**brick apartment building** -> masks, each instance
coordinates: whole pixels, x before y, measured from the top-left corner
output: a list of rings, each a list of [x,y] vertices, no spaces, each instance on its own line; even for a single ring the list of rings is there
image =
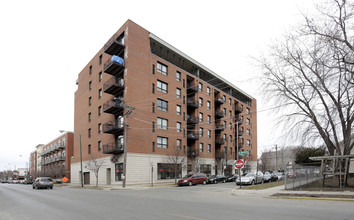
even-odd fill
[[[39,145],[35,148],[37,148],[37,163],[40,168],[36,170],[38,171],[32,175],[34,178],[40,176],[49,176],[56,179],[60,179],[64,177],[71,178],[70,171],[70,166],[71,158],[73,155],[73,150],[74,132],[66,132],[45,145]]]
[[[179,178],[190,172],[203,172],[207,174],[228,174],[235,173],[234,162],[237,157],[244,159],[248,170],[255,170],[257,158],[257,131],[256,100],[201,64],[133,22],[128,20],[99,51],[78,75],[78,88],[75,93],[74,142],[74,155],[71,166],[72,183],[80,184],[81,172],[80,159],[83,161],[84,184],[93,184],[95,179],[93,171],[88,168],[88,161],[97,159],[106,161],[99,171],[99,184],[121,184],[124,175],[128,185],[139,184],[171,182],[175,175]],[[176,175],[169,165],[172,163],[169,156],[179,154],[185,159],[178,167]],[[126,174],[123,174],[124,162],[123,156],[126,148],[127,156]],[[250,151],[242,157],[237,156],[237,151]],[[128,128],[125,129],[127,113],[129,111]],[[112,155],[117,157],[119,162],[111,162]],[[80,143],[83,157],[80,158]]]

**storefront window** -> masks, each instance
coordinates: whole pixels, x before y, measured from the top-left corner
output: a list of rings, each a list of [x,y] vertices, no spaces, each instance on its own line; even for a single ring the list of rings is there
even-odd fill
[[[176,175],[176,178],[181,178],[182,176],[182,168],[181,164],[173,164],[163,163],[159,163],[157,164],[158,176],[158,180],[169,179],[174,179]],[[177,166],[176,173],[175,175],[175,166]]]

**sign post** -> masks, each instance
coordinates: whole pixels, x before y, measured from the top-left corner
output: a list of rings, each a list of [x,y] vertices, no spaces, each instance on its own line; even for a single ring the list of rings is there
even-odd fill
[[[244,164],[243,160],[236,160],[235,163],[235,168],[240,169],[244,166]],[[242,185],[241,173],[241,170],[239,170],[240,185],[240,189]],[[237,186],[237,183],[236,184]]]

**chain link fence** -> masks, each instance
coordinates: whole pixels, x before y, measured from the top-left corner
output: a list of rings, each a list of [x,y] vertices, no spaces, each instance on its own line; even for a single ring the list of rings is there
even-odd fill
[[[321,179],[320,170],[320,166],[307,166],[294,165],[290,166],[286,166],[284,171],[285,181],[285,189],[287,190],[291,190],[301,186]]]

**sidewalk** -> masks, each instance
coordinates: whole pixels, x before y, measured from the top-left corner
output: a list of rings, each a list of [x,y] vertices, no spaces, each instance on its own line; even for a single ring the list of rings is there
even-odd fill
[[[166,187],[171,187],[176,185],[174,184],[157,184],[159,185],[155,185],[152,187],[149,185],[127,185],[124,189],[122,185],[100,185],[97,187],[90,185],[84,185],[82,188],[81,185],[70,185],[64,186],[62,187],[77,188],[89,189],[100,190],[141,190],[153,188]]]
[[[346,191],[299,191],[285,190],[283,184],[282,186],[278,186],[260,190],[251,190],[236,188],[232,190],[232,195],[258,195],[262,197],[274,198],[283,199],[295,199],[316,200],[320,200],[343,201],[350,201],[354,202],[354,192]]]

